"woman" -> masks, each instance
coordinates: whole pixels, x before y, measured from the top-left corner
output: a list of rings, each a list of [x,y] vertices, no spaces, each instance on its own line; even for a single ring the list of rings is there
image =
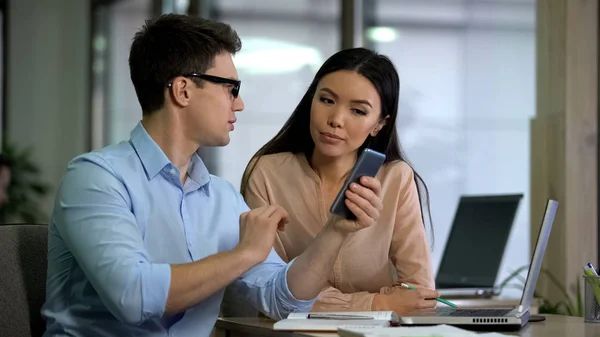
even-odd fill
[[[409,166],[400,148],[395,124],[399,97],[399,80],[397,72],[388,58],[363,48],[342,50],[329,58],[318,72],[308,90],[289,119],[277,135],[256,153],[247,167],[242,180],[241,191],[251,209],[268,204],[279,204],[290,214],[290,220],[285,230],[278,235],[275,249],[285,262],[294,259],[307,247],[330,217],[329,209],[361,151],[367,147],[386,154],[386,161],[376,176],[377,188],[370,188],[377,193],[381,203],[376,224],[368,228],[350,234],[339,254],[330,277],[330,288],[324,289],[312,311],[346,311],[391,310],[401,313],[417,308],[436,306],[430,298],[438,296],[432,289],[434,284],[418,183],[423,181]],[[362,177],[361,186],[354,186],[346,196],[349,208],[356,199],[354,193],[371,185],[368,177]],[[399,286],[399,282],[415,285],[418,291],[411,291]]]

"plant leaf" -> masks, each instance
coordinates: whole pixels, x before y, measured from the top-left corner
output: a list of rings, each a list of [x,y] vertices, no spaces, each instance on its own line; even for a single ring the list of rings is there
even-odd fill
[[[581,288],[579,282],[579,277],[576,286],[576,293],[575,304],[566,287],[551,273],[547,269],[543,268],[540,271],[542,276],[543,275],[548,278],[551,284],[562,294],[563,298],[554,305],[534,291],[534,296],[540,300],[541,300],[540,309],[540,313],[553,313],[564,314],[574,316],[583,316]],[[519,275],[524,271],[529,269],[529,265],[525,265],[518,268],[510,274],[500,283],[499,288],[501,290],[505,288],[517,288],[522,290],[526,281],[523,276]],[[514,280],[517,280],[521,282],[521,286],[510,282]]]
[[[38,223],[46,218],[41,209],[40,203],[50,191],[51,186],[40,179],[41,171],[40,166],[32,158],[34,152],[32,148],[19,149],[11,143],[5,141],[3,144],[2,155],[11,163],[11,179],[8,189],[9,201],[0,208],[0,221],[3,223],[15,222]]]

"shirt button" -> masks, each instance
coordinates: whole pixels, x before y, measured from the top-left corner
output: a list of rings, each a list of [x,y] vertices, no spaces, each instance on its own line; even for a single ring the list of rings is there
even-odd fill
[[[169,172],[171,173],[169,174],[175,175],[176,173],[175,169],[171,168]]]

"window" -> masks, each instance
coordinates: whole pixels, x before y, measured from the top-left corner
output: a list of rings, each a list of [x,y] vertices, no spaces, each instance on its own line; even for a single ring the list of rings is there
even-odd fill
[[[230,24],[238,33],[242,41],[242,49],[234,59],[242,84],[241,95],[245,104],[245,110],[237,114],[238,120],[235,131],[231,133],[231,142],[229,146],[217,149],[217,166],[218,174],[239,188],[243,172],[252,155],[278,132],[292,112],[306,91],[316,72],[328,57],[339,50],[339,0],[306,0],[284,1],[272,0],[256,2],[233,0],[221,0],[216,3],[217,18]]]
[[[530,173],[529,128],[530,119],[535,116],[535,1],[493,1],[377,0],[375,26],[367,29],[366,34],[377,50],[389,56],[397,67],[401,80],[401,94],[398,121],[400,140],[409,158],[430,188],[436,242],[432,256],[435,271],[438,268],[456,209],[461,195],[524,193],[507,246],[497,280],[502,280],[512,271],[529,262],[529,177]],[[513,296],[520,293],[508,291],[502,295]]]
[[[95,149],[129,139],[129,133],[141,118],[142,114],[130,77],[128,62],[129,50],[133,36],[152,15],[153,0],[123,0],[104,5],[97,5],[93,11],[94,18],[93,35],[93,62],[92,66],[93,74],[92,105],[92,147]]]

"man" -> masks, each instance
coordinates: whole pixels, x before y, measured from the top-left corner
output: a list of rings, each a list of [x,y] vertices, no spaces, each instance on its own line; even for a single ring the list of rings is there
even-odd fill
[[[285,225],[287,214],[281,207],[272,206],[249,211],[242,198],[229,183],[209,173],[197,153],[198,148],[205,146],[225,146],[236,121],[235,113],[243,109],[238,76],[231,57],[242,46],[237,35],[227,24],[181,15],[166,15],[145,25],[134,37],[129,58],[131,78],[143,112],[142,121],[132,130],[130,140],[75,158],[69,165],[58,192],[50,228],[47,297],[42,313],[48,322],[46,336],[209,336],[217,317],[224,287],[233,282],[236,293],[273,318],[279,319],[294,311],[308,311],[326,282],[339,249],[349,233],[372,225],[379,215],[378,182],[348,197],[350,208],[360,215],[357,221],[331,219],[305,253],[286,265],[272,249],[276,231]]]

